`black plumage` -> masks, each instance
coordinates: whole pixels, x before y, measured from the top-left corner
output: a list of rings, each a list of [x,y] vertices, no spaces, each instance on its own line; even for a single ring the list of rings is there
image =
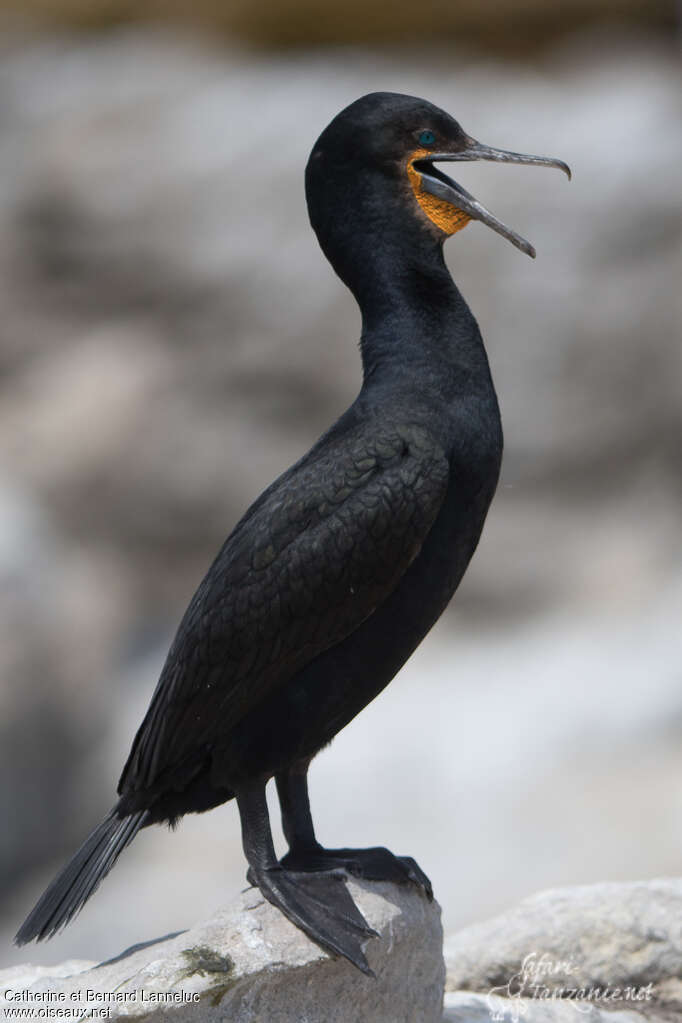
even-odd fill
[[[42,897],[16,936],[19,943],[51,936],[78,911],[140,828],[238,799],[250,881],[316,942],[370,972],[361,944],[372,933],[338,879],[338,867],[360,876],[416,884],[431,898],[430,882],[413,860],[382,850],[325,850],[315,840],[305,778],[311,758],[390,681],[444,610],[476,548],[501,467],[502,435],[498,406],[478,326],[444,265],[443,240],[471,219],[480,219],[532,255],[532,248],[432,164],[437,160],[489,159],[563,166],[556,161],[493,150],[470,139],[449,115],[421,99],[377,92],[358,100],[335,118],[315,144],[305,175],[310,220],[326,256],[355,296],[362,311],[363,384],[357,399],[301,460],[279,477],[255,502],[229,536],[186,610],[118,785],[118,803]],[[264,785],[275,776],[289,852],[279,864],[273,851]]]

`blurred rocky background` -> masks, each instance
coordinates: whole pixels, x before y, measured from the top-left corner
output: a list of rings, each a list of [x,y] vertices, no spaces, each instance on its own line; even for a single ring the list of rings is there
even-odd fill
[[[360,385],[357,309],[319,252],[304,209],[303,169],[314,138],[339,109],[367,90],[387,89],[425,96],[455,114],[469,132],[491,145],[561,157],[571,163],[575,179],[528,167],[463,165],[459,180],[538,247],[535,263],[477,223],[447,243],[448,260],[486,338],[506,426],[504,475],[477,555],[450,612],[390,688],[321,755],[311,774],[319,836],[330,845],[384,844],[417,857],[434,882],[448,932],[502,909],[541,887],[679,874],[682,860],[682,338],[682,97],[676,8],[660,0],[454,2],[313,4],[311,0],[195,2],[190,19],[179,3],[69,0],[4,1],[0,16],[0,963],[101,957],[208,915],[246,883],[235,807],[185,821],[173,836],[158,829],[140,835],[76,923],[48,946],[13,951],[9,940],[47,881],[112,804],[117,778],[183,608],[224,537],[249,502],[345,408]]]

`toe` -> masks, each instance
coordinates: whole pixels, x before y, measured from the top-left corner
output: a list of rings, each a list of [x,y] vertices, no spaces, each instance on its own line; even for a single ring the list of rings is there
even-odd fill
[[[406,880],[414,884],[423,890],[429,900],[433,901],[433,889],[429,878],[421,869],[414,859],[408,856],[397,857],[405,869],[406,873]]]

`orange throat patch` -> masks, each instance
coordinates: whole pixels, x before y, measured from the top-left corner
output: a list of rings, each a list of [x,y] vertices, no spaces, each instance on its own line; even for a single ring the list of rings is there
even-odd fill
[[[422,175],[414,166],[414,162],[424,159],[428,159],[431,155],[427,149],[418,149],[411,154],[407,162],[407,173],[414,194],[421,208],[431,221],[442,231],[448,235],[452,235],[464,227],[471,220],[470,216],[448,202],[435,196],[424,190]]]

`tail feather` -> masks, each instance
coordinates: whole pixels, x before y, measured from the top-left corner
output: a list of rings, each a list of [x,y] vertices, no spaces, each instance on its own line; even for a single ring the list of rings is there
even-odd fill
[[[148,811],[143,810],[121,818],[114,809],[86,840],[74,856],[49,885],[25,921],[15,937],[15,944],[22,945],[33,940],[39,941],[52,936],[77,914],[111,869],[122,851],[133,839],[148,817]]]

